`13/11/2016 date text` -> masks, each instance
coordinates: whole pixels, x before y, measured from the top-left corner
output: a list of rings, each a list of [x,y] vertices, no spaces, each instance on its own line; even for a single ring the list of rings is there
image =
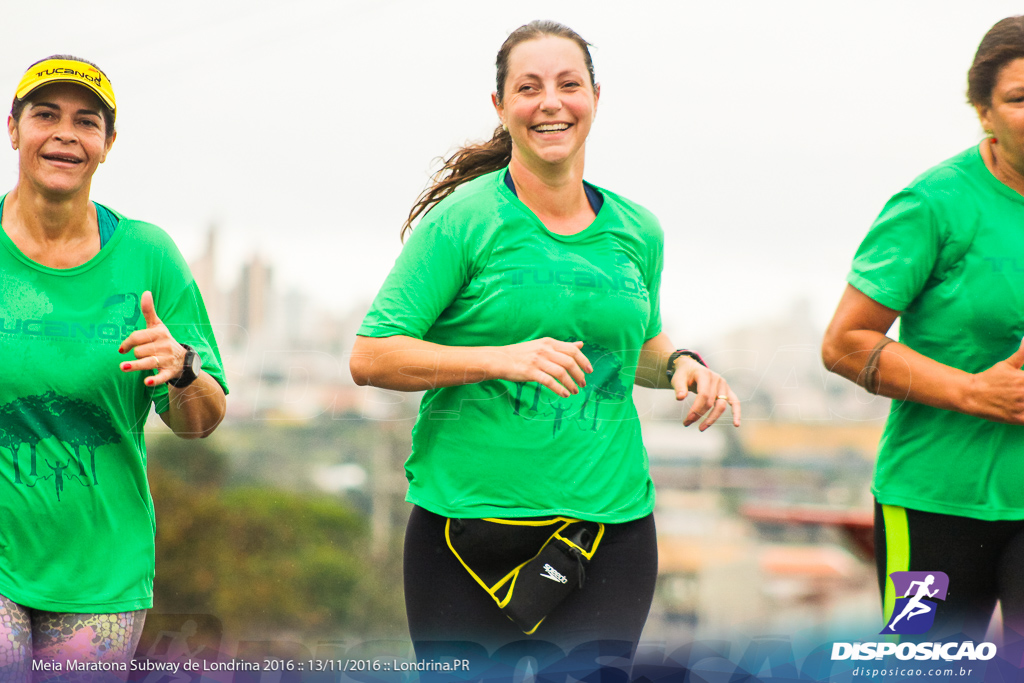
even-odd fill
[[[345,660],[309,660],[299,663],[287,660],[267,660],[264,667],[265,671],[280,670],[333,671],[347,672],[360,671],[469,671],[469,660],[461,659],[446,661],[410,661],[371,659],[347,659]]]

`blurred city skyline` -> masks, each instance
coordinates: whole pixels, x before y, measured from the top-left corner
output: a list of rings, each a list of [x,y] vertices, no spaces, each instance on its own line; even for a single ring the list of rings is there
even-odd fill
[[[461,0],[438,3],[392,2],[184,2],[168,7],[109,0],[21,3],[8,10],[12,36],[0,46],[0,81],[11,93],[28,63],[52,53],[69,52],[94,60],[109,74],[118,97],[118,141],[93,183],[93,199],[167,229],[189,260],[201,252],[210,223],[220,226],[219,273],[234,274],[257,254],[272,260],[281,289],[307,292],[320,308],[338,316],[370,301],[400,250],[397,230],[440,155],[490,133],[497,120],[490,103],[494,55],[509,31],[535,17],[562,20],[590,40],[603,97],[588,146],[587,180],[636,200],[658,214],[667,234],[662,306],[674,342],[685,346],[785,312],[794,300],[806,301],[812,321],[823,327],[840,295],[852,253],[886,199],[921,172],[981,139],[981,129],[965,98],[966,72],[983,33],[997,20],[1021,10],[1015,2],[790,2],[652,3],[630,7],[604,1],[489,5]],[[0,183],[7,190],[16,182],[16,156],[7,150]]]

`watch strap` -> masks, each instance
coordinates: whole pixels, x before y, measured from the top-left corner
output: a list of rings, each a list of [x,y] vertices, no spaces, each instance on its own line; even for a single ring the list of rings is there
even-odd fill
[[[675,363],[680,357],[685,356],[692,358],[704,367],[708,367],[706,363],[698,352],[685,349],[678,349],[669,356],[666,371],[666,375],[670,383],[675,373]]]
[[[187,344],[180,344],[187,351],[184,359],[182,373],[176,378],[167,381],[170,386],[181,389],[188,387],[199,377],[195,367],[197,358],[200,360],[199,367],[201,370],[201,359],[195,349],[191,346]]]

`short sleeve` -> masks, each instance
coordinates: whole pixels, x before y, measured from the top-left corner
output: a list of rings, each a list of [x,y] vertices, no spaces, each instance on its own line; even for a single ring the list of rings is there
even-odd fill
[[[158,315],[178,343],[187,344],[194,348],[202,360],[202,370],[213,377],[228,394],[221,356],[199,288],[193,279],[177,297],[172,297],[166,292],[153,292]],[[158,413],[164,413],[169,407],[167,384],[154,387],[153,400]],[[168,294],[162,300],[160,294]]]
[[[644,340],[648,341],[662,332],[662,322],[660,310],[660,290],[664,260],[664,233],[656,222],[656,234],[650,237],[649,250],[650,254],[646,276],[646,284],[649,294],[650,312],[644,335]]]
[[[940,253],[942,241],[939,225],[927,203],[911,190],[904,190],[890,199],[874,223],[857,251],[847,280],[849,284],[880,304],[897,311],[904,311],[925,287],[935,268]]]
[[[465,253],[464,239],[454,230],[449,229],[444,214],[440,213],[433,221],[429,217],[413,230],[356,334],[369,337],[385,337],[399,335],[422,339],[467,282],[470,271]]]

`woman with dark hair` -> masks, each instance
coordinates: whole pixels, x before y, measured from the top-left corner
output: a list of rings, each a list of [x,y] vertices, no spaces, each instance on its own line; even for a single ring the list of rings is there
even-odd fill
[[[403,236],[422,215],[359,330],[350,365],[356,382],[401,391],[425,390],[406,468],[412,512],[404,545],[406,605],[413,641],[460,640],[494,645],[531,636],[564,645],[607,638],[637,644],[651,603],[657,569],[654,497],[631,384],[673,389],[680,401],[692,390],[698,395],[684,422],[706,429],[731,405],[735,425],[739,424],[739,401],[722,378],[705,367],[697,354],[675,348],[661,329],[659,295],[664,235],[655,217],[637,204],[583,181],[585,143],[600,99],[587,42],[565,25],[535,21],[512,32],[499,51],[493,104],[501,122],[491,141],[456,151],[412,209]]]
[[[94,63],[58,54],[31,65],[18,86],[8,122],[9,138],[20,159],[17,185],[0,199],[0,276],[4,294],[0,303],[0,360],[6,369],[0,394],[0,681],[28,681],[35,660],[104,662],[121,669],[133,655],[154,591],[154,513],[147,480],[143,428],[152,405],[176,434],[190,439],[210,434],[225,414],[225,388],[219,355],[199,291],[173,241],[156,226],[127,218],[90,199],[91,178],[114,144],[115,96],[108,78]]]
[[[968,96],[988,136],[982,142],[929,170],[891,198],[856,253],[846,289],[823,341],[823,360],[828,368],[873,392],[895,399],[882,439],[872,487],[876,502],[876,540],[878,576],[887,623],[894,615],[896,592],[889,575],[897,571],[945,572],[949,579],[948,593],[937,610],[936,627],[947,633],[963,632],[976,640],[984,635],[997,599],[1001,604],[1005,625],[1024,633],[1024,428],[1024,344],[1024,257],[1021,253],[1024,202],[1024,16],[998,21],[982,40],[968,75]],[[899,342],[885,335],[899,317]]]

